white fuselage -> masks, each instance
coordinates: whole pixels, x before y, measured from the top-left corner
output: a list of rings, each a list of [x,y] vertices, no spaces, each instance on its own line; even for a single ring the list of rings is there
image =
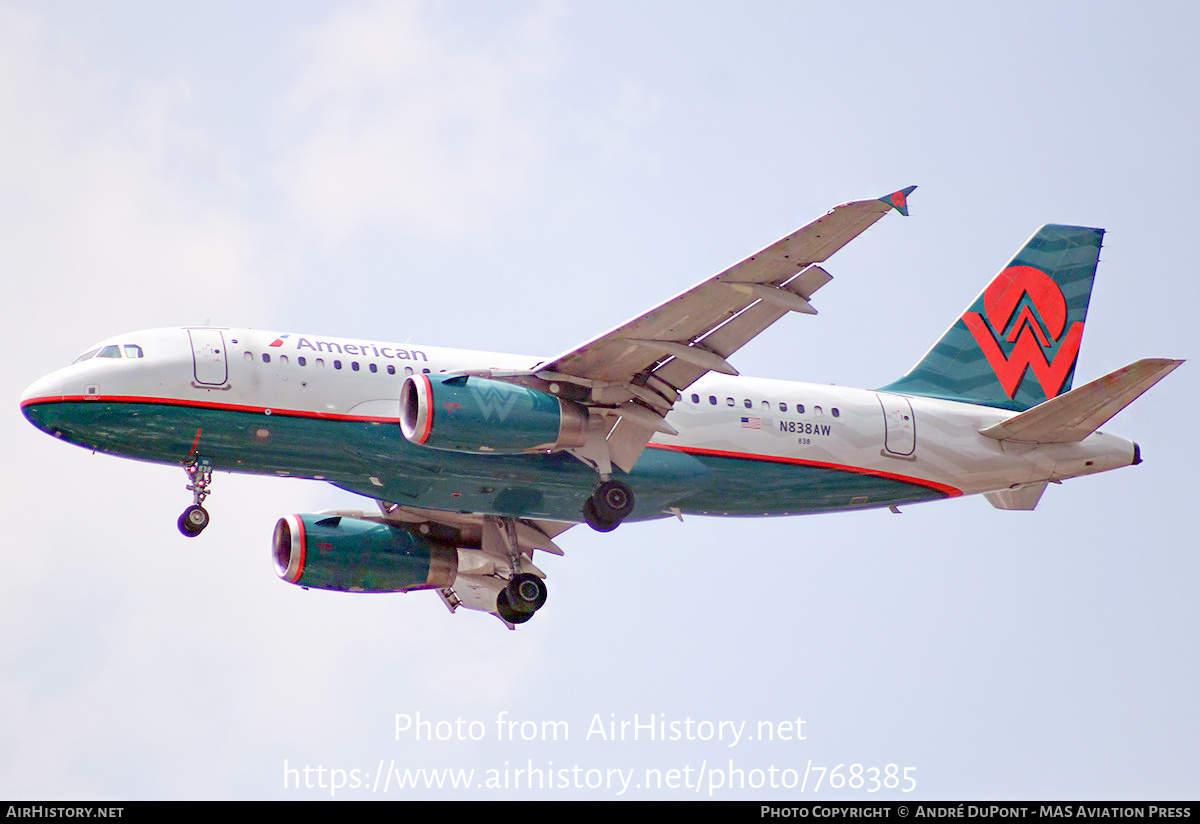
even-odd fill
[[[218,468],[329,479],[364,494],[386,485],[386,465],[373,472],[362,455],[345,467],[334,466],[336,450],[288,467],[269,454],[278,421],[339,422],[398,429],[400,387],[407,374],[487,369],[531,369],[538,359],[523,356],[248,330],[195,328],[147,330],[114,337],[97,345],[95,355],[54,372],[30,386],[21,401],[33,423],[84,446],[150,461],[183,462],[177,443],[195,438],[201,452],[215,435],[213,413],[227,413],[231,427],[245,433],[247,463],[223,461]],[[990,407],[849,388],[709,374],[684,391],[666,421],[680,434],[656,435],[632,475],[635,481],[648,456],[678,453],[705,462],[721,485],[739,477],[736,495],[712,487],[699,495],[685,483],[676,500],[663,493],[661,504],[688,511],[730,515],[777,514],[808,511],[777,498],[797,492],[783,480],[790,468],[827,469],[841,488],[857,480],[867,485],[894,481],[939,497],[988,492],[1109,470],[1136,462],[1132,442],[1098,432],[1078,443],[1018,444],[986,438],[978,432],[1015,414]],[[170,409],[181,431],[169,449],[162,434],[139,453],[138,424],[151,408]],[[821,510],[890,505],[907,499],[849,492]],[[501,458],[474,454],[454,472],[486,478]],[[433,491],[413,504],[449,510],[458,504]],[[53,407],[71,421],[70,428],[37,415],[36,410]],[[756,489],[757,467],[769,466],[774,489]],[[103,425],[88,431],[88,407],[106,410]],[[405,445],[428,466],[431,449]],[[130,411],[125,432],[114,423],[125,405]],[[192,423],[188,410],[205,410],[206,424]],[[661,516],[660,508],[637,517]]]

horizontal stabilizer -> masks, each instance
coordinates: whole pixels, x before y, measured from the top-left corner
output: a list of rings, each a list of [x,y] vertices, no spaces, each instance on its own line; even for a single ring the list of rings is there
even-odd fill
[[[1184,361],[1172,359],[1152,358],[1141,360],[1064,394],[1046,401],[1010,419],[981,430],[981,434],[994,439],[1031,443],[1074,443],[1085,439]]]

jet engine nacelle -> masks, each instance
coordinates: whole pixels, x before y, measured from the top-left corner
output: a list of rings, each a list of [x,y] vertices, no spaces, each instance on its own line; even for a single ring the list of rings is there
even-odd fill
[[[447,376],[416,374],[406,378],[401,390],[400,421],[403,434],[411,443],[449,451],[475,453],[518,454],[584,446],[588,427],[588,413],[584,407],[538,390],[502,381],[472,376]]]
[[[451,586],[456,578],[458,563],[458,549],[440,544],[416,532],[397,526],[356,518],[315,514],[299,514],[281,518],[276,525],[273,540],[273,560],[279,578],[302,587],[347,592],[398,592]]]

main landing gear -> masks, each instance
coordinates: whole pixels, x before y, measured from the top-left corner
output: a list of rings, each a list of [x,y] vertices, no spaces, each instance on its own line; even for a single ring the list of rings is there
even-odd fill
[[[469,598],[472,591],[487,592],[487,598],[494,597],[494,609],[488,604],[472,604],[471,608],[482,609],[493,612],[511,628],[530,620],[547,601],[547,588],[540,571],[532,566],[532,555],[536,548],[552,550],[557,554],[562,554],[545,535],[529,524],[522,524],[511,518],[483,516],[480,534],[480,548],[485,559],[483,565],[476,562],[469,565],[477,571],[464,574],[463,562],[460,561],[458,582],[463,582],[463,595]],[[481,570],[488,582],[482,587],[470,584],[470,579]],[[509,579],[498,592],[494,588],[497,578],[503,579],[506,574]],[[538,540],[538,535],[546,541]]]
[[[634,498],[632,490],[622,482],[608,479],[600,484],[584,504],[583,513],[585,521],[594,529],[601,532],[613,531],[634,509]]]
[[[539,608],[544,605],[547,597],[547,589],[543,580],[532,573],[519,573],[513,575],[505,589],[500,592],[497,598],[497,612],[502,619],[511,624],[520,624],[528,621]]]
[[[186,488],[193,493],[194,501],[179,517],[177,524],[179,530],[185,537],[196,537],[205,529],[210,520],[208,512],[201,505],[208,495],[212,474],[212,466],[197,459],[193,459],[184,464],[184,468],[188,475],[189,482]]]

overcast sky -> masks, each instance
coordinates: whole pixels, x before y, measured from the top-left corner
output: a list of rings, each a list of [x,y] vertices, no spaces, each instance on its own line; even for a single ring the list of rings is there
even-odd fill
[[[0,798],[328,798],[333,769],[364,786],[337,791],[339,798],[615,798],[631,769],[630,798],[1195,798],[1200,788],[1197,735],[1196,363],[1183,366],[1106,427],[1141,444],[1145,464],[1049,488],[1035,513],[997,512],[979,497],[866,513],[761,520],[686,519],[563,534],[564,557],[538,559],[551,578],[548,605],[516,633],[482,613],[449,614],[434,594],[374,596],[305,592],[275,579],[269,557],[270,531],[279,515],[371,503],[316,483],[217,475],[205,535],[187,541],[174,526],[189,498],[181,470],[92,455],[39,434],[18,413],[20,391],[103,337],[141,328],[209,323],[551,356],[627,319],[843,202],[918,184],[908,219],[892,214],[830,261],[817,317],[787,317],[733,359],[743,374],[873,388],[904,373],[1041,223],[1059,222],[1107,228],[1076,385],[1146,356],[1196,356],[1197,14],[1188,3],[696,3],[692,2],[0,3],[0,265],[5,352],[0,484],[7,537],[0,572]],[[757,774],[842,765],[909,768],[916,790],[753,789]],[[635,718],[726,730],[725,740],[604,741],[591,725]],[[475,770],[470,789],[371,792],[380,767]],[[480,740],[429,742],[396,731],[397,714],[471,723]],[[570,740],[497,740],[503,712],[529,730],[562,721]],[[478,786],[532,765],[555,784],[535,791]],[[748,788],[682,787],[713,768],[742,770]],[[679,786],[645,787],[644,770],[679,770]],[[759,741],[760,721],[794,740]]]

